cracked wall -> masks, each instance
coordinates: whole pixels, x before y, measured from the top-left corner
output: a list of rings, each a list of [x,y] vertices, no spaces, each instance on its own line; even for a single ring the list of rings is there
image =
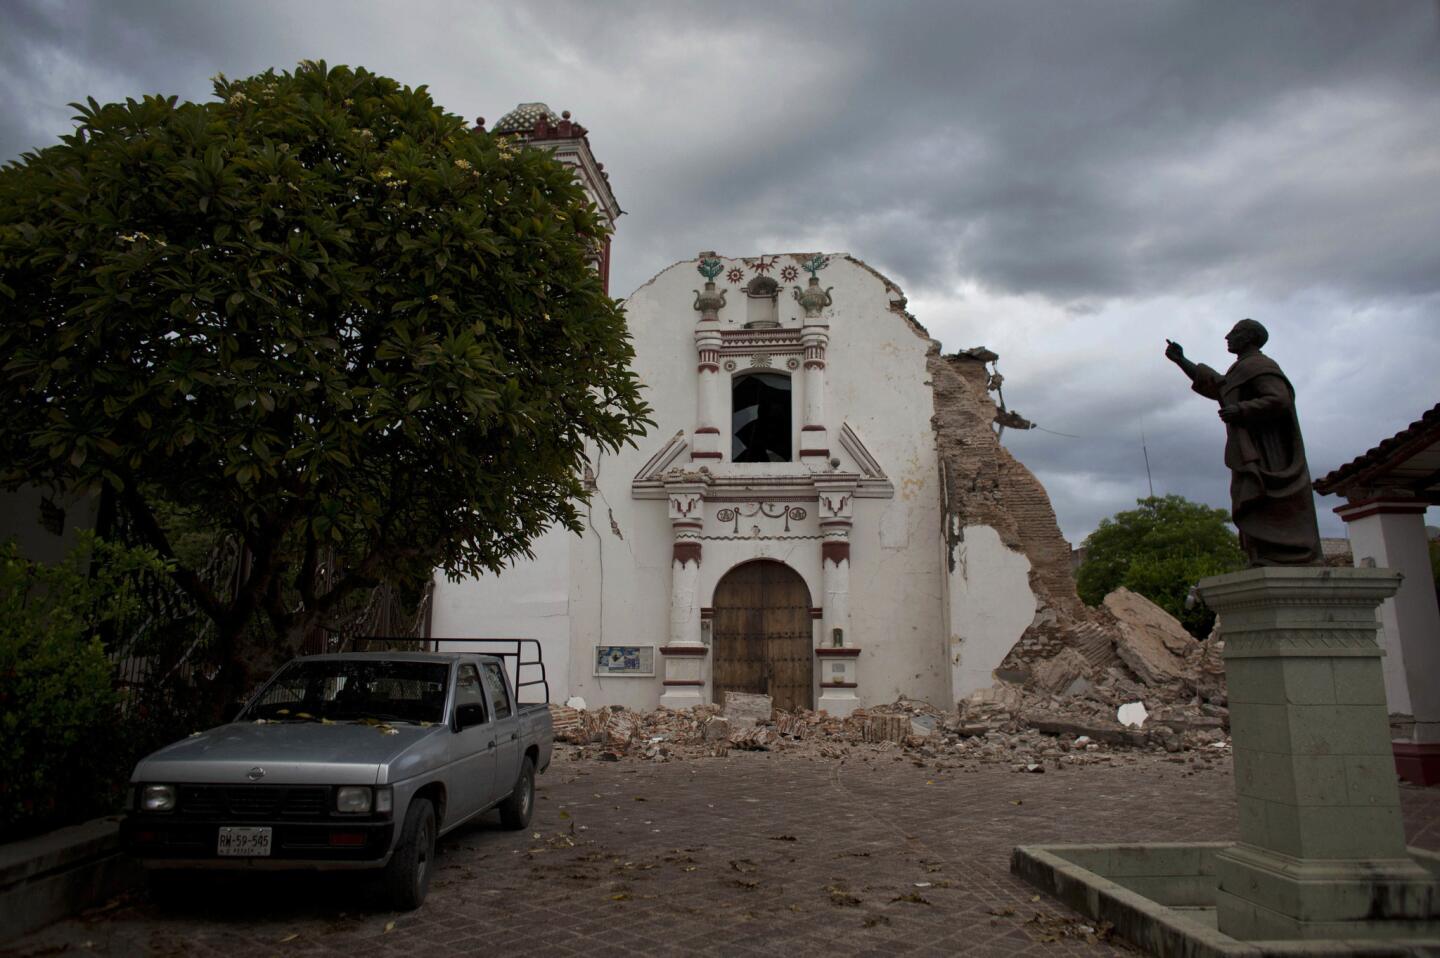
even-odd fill
[[[943,356],[936,347],[926,359],[934,396],[933,426],[941,468],[944,558],[951,584],[948,614],[952,687],[956,700],[992,683],[993,672],[1027,674],[1034,664],[1071,646],[1094,666],[1102,668],[1115,662],[1110,628],[1102,614],[1085,606],[1075,592],[1070,545],[1060,532],[1048,495],[1036,477],[1001,444],[995,430],[997,407],[989,392],[993,382],[986,364],[996,357],[984,349]],[[1020,575],[1017,564],[981,542],[997,544],[1025,559],[1029,567]],[[1032,608],[1028,621],[1018,622],[1016,608]],[[989,629],[974,629],[976,620],[993,623]],[[1011,414],[1009,422],[1024,422]]]

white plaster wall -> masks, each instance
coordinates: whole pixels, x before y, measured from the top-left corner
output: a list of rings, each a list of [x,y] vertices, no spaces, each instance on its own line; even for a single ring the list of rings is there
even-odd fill
[[[943,574],[933,544],[940,519],[937,463],[929,419],[933,405],[924,362],[929,342],[889,306],[892,294],[873,272],[837,254],[820,274],[822,285],[833,286],[826,374],[825,418],[832,455],[841,456],[838,438],[841,423],[849,423],[896,486],[894,499],[855,499],[851,554],[851,622],[846,644],[861,646],[857,692],[864,703],[875,703],[906,695],[948,705],[945,632],[942,623]],[[695,428],[696,394],[693,293],[704,282],[690,260],[665,270],[630,297],[626,308],[637,349],[637,371],[649,388],[647,398],[656,409],[657,428],[639,451],[627,451],[606,465],[611,483],[601,482],[617,517],[633,525],[642,513],[665,516],[665,501],[629,499],[628,480],[675,431]],[[815,503],[796,501],[809,512],[805,522],[791,522],[791,539],[784,539],[779,519],[741,520],[741,539],[706,538],[700,577],[701,605],[712,606],[715,584],[733,565],[757,557],[784,561],[804,577],[814,606],[824,602]],[[635,613],[665,624],[669,597],[669,521],[657,526],[654,552],[664,556],[663,574],[650,581],[607,570],[607,581],[628,581],[651,592],[633,597]],[[755,274],[740,261],[721,257],[726,269],[737,265],[746,273],[740,283],[728,283],[723,272],[716,283],[729,294],[719,319],[726,330],[744,326],[747,300],[741,289]],[[707,466],[716,475],[766,476],[804,473],[801,464],[732,464],[727,461]],[[720,447],[728,457],[730,446],[728,400],[731,373],[721,371],[722,417]],[[798,372],[792,376],[794,444],[798,450],[805,386]],[[803,312],[785,288],[778,304],[781,325],[798,329]],[[714,521],[715,510],[735,503],[706,501],[706,536],[729,532]],[[772,276],[796,260],[782,255]],[[762,539],[743,535],[759,524]],[[649,610],[652,596],[661,599],[657,610]],[[741,358],[735,375],[750,368]]]
[[[888,702],[901,695],[947,705],[951,702],[948,636],[942,611],[947,585],[935,538],[940,527],[938,469],[930,423],[933,405],[924,359],[930,342],[889,306],[893,294],[873,272],[838,255],[821,274],[822,286],[833,286],[824,421],[833,455],[842,456],[837,436],[842,423],[849,423],[896,487],[893,499],[855,499],[848,643],[863,648],[857,675],[861,703]],[[630,483],[647,460],[678,432],[695,429],[697,372],[694,291],[704,283],[692,259],[664,270],[629,297],[626,314],[636,346],[636,369],[657,424],[637,447],[597,459],[597,493],[590,507],[590,527],[583,537],[568,539],[567,694],[581,694],[589,704],[649,708],[659,703],[663,670],[658,656],[655,678],[592,676],[595,645],[668,644],[672,535],[666,500],[633,498]],[[700,605],[710,606],[718,579],[734,565],[752,558],[776,558],[800,572],[816,605],[823,603],[820,545],[815,501],[791,500],[808,511],[786,534],[777,518],[743,523],[763,527],[760,536],[735,536],[714,519],[717,510],[737,503],[706,501]],[[436,635],[444,607],[460,604],[443,616],[485,607],[493,617],[504,603],[522,601],[529,588],[511,582],[547,582],[543,573],[518,567],[494,581],[436,593]],[[729,302],[719,315],[725,329],[740,329],[745,320],[743,285],[755,274],[739,260],[722,259],[727,270],[736,265],[746,271],[737,285],[720,275]],[[772,476],[805,474],[802,464],[730,464],[728,461],[706,465],[716,475]],[[728,459],[730,373],[721,370],[721,449]],[[803,423],[803,375],[792,374],[794,449]],[[778,304],[781,325],[799,329],[801,311],[785,288]],[[558,620],[535,614],[523,620],[529,627],[558,626]],[[674,463],[694,469],[687,453]],[[799,264],[788,255],[778,265]]]
[[[1038,605],[1029,584],[1030,562],[1026,556],[1005,546],[996,530],[988,526],[965,526],[962,541],[955,546],[955,570],[948,574],[948,604],[950,625],[951,679],[953,698],[958,702],[977,690],[994,684],[993,670],[997,668],[1033,620]]]
[[[531,544],[536,558],[519,562],[499,576],[489,575],[452,582],[437,572],[430,635],[439,638],[522,638],[539,640],[552,702],[564,703],[570,687],[570,550],[578,537],[564,529],[552,529]],[[442,651],[459,651],[469,646],[448,643],[441,646]],[[527,668],[521,681],[540,677]]]

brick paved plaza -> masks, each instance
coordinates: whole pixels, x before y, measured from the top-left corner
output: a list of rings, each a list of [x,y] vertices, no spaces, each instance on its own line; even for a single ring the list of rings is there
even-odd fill
[[[1030,955],[1099,954],[1129,951],[1095,939],[1082,918],[1035,894],[1007,873],[1010,852],[1015,843],[1225,839],[1237,833],[1228,759],[1207,766],[1196,753],[1116,755],[1115,763],[1017,775],[1005,766],[936,769],[905,754],[856,750],[845,761],[760,752],[668,763],[575,761],[560,754],[541,784],[533,828],[513,834],[489,819],[443,841],[430,899],[410,915],[366,910],[363,885],[345,876],[204,878],[182,902],[162,907],[138,894],[11,944],[5,954],[212,955],[587,955]],[[1440,849],[1440,790],[1404,787],[1401,792],[1411,844]]]

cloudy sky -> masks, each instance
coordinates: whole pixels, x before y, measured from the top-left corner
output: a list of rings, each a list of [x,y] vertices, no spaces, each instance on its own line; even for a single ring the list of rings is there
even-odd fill
[[[541,100],[584,123],[623,208],[611,285],[622,296],[670,263],[712,248],[734,256],[807,249],[851,252],[899,282],[913,311],[948,351],[984,344],[999,353],[1008,403],[1044,428],[1004,439],[1048,486],[1064,531],[1074,542],[1147,491],[1141,436],[1146,439],[1155,491],[1227,505],[1221,423],[1162,354],[1166,336],[1181,342],[1194,359],[1223,364],[1223,333],[1241,316],[1260,318],[1296,390],[1313,473],[1323,474],[1403,427],[1440,399],[1440,4],[1434,1],[995,0],[991,2],[543,3],[118,2],[114,0],[8,0],[0,40],[0,160],[51,141],[71,127],[69,101],[164,93],[205,100],[216,71],[236,77],[312,58],[363,66],[430,89],[447,110],[493,120],[521,101]],[[1320,499],[1322,534],[1344,535],[1330,500]]]

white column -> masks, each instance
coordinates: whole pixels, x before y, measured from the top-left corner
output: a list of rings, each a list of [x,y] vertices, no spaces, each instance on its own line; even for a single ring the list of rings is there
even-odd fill
[[[690,708],[706,702],[704,682],[705,665],[708,651],[701,639],[701,599],[699,588],[704,504],[703,483],[672,483],[668,487],[673,539],[672,544],[670,625],[667,644],[659,650],[663,661],[661,705],[677,709]]]
[[[722,341],[718,312],[725,304],[725,290],[717,291],[713,280],[707,280],[703,291],[697,290],[694,308],[701,314],[695,325],[694,336],[697,354],[696,405],[696,421],[691,452],[691,461],[703,463],[723,460],[724,454],[721,448],[721,422],[726,413],[723,405],[719,360]]]
[[[822,537],[822,628],[816,653],[816,668],[819,674],[820,695],[817,706],[835,715],[846,715],[861,703],[858,691],[858,673],[859,641],[850,628],[850,533],[853,521],[852,507],[854,487],[853,481],[829,482],[817,480],[818,514]]]
[[[828,460],[830,455],[825,416],[825,385],[826,351],[828,340],[828,327],[815,317],[807,319],[802,334],[804,349],[803,372],[803,417],[800,440],[800,459]]]
[[[1335,510],[1346,522],[1355,565],[1394,569],[1404,576],[1397,594],[1380,605],[1386,693],[1390,711],[1415,716],[1414,743],[1440,744],[1440,613],[1432,583],[1424,521],[1427,504],[1411,499],[1374,499],[1350,503]]]

